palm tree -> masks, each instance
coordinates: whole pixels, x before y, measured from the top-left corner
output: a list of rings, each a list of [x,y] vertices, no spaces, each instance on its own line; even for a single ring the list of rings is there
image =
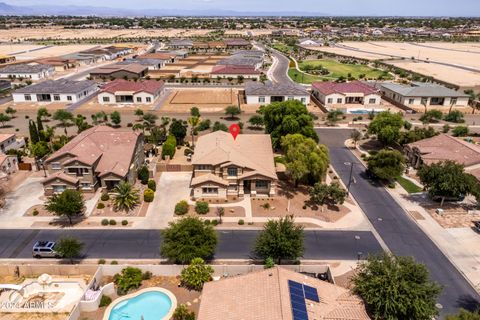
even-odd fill
[[[139,201],[139,197],[138,190],[134,188],[129,182],[122,181],[114,187],[114,196],[113,200],[115,209],[118,210],[123,210],[127,212],[132,209],[137,205]]]
[[[195,130],[198,125],[200,121],[200,118],[196,116],[193,116],[188,118],[188,122],[191,128],[190,127],[192,139],[192,145],[193,149],[195,147],[194,138],[194,134]]]

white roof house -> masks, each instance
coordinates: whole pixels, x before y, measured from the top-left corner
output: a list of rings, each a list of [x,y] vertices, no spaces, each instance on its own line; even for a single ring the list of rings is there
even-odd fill
[[[59,80],[49,80],[25,87],[17,90],[12,94],[13,100],[16,103],[29,102],[49,102],[70,103],[74,103],[79,101],[94,94],[99,88],[96,82],[87,80],[83,81],[73,81],[65,79]]]
[[[55,69],[53,66],[44,64],[13,64],[0,68],[0,78],[20,78],[34,80],[38,80],[50,77],[55,73]]]
[[[289,100],[296,100],[301,101],[305,105],[310,104],[310,95],[308,91],[303,88],[303,87],[291,84],[286,85],[269,82],[264,83],[254,82],[248,82],[245,86],[245,92],[247,104],[261,104],[259,105],[269,104],[273,102],[281,102]]]

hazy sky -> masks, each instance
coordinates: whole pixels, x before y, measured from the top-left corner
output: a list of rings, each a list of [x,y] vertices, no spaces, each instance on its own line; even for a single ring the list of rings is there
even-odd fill
[[[180,9],[218,9],[253,12],[264,11],[294,11],[313,12],[337,15],[399,15],[440,16],[480,16],[480,0],[235,0],[137,0],[31,0],[3,0],[3,2],[14,5],[81,5],[130,8],[139,9],[157,8]]]

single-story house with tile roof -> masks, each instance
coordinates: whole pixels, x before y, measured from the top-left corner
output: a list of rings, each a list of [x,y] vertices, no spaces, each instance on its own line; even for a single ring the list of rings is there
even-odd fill
[[[310,93],[302,87],[297,85],[291,84],[286,85],[273,83],[269,81],[264,83],[254,82],[249,82],[245,84],[245,92],[247,104],[258,104],[262,105],[269,104],[273,102],[281,102],[289,100],[296,100],[300,101],[305,105],[310,103]]]
[[[19,89],[13,92],[12,96],[15,103],[28,102],[49,102],[72,103],[77,102],[97,92],[99,88],[96,82],[88,80],[78,81],[74,81],[66,79],[60,79],[58,80],[48,80]]]
[[[167,53],[158,52],[154,53],[148,53],[141,55],[137,56],[136,59],[154,59],[163,60],[167,62],[165,63],[174,63],[177,59],[177,55],[173,53]]]
[[[79,64],[77,61],[63,58],[61,57],[51,57],[47,58],[43,58],[35,60],[35,62],[42,64],[47,64],[53,66],[55,69],[55,71],[63,71],[74,68],[79,66]]]
[[[111,190],[121,181],[135,182],[138,168],[144,163],[144,154],[143,150],[144,138],[142,132],[135,132],[129,129],[116,129],[106,126],[96,126],[82,132],[61,148],[46,159],[44,163],[49,175],[43,182],[45,194],[50,195],[54,193],[60,193],[67,189],[78,189],[85,192],[93,192],[99,188]]]
[[[16,150],[24,147],[25,145],[25,140],[22,138],[17,139],[16,135],[12,133],[3,133],[5,134],[0,134],[0,151],[1,153],[5,153],[11,149]]]
[[[441,134],[430,138],[407,144],[404,148],[404,150],[409,163],[412,167],[417,168],[424,164],[428,165],[434,163],[450,160],[464,165],[466,172],[473,174],[480,182],[480,146],[446,134]]]
[[[191,49],[193,45],[193,41],[188,39],[173,39],[169,41],[168,47],[172,49]]]
[[[0,68],[0,78],[6,79],[17,78],[29,79],[34,81],[50,77],[55,73],[55,69],[53,66],[45,64],[12,64]]]
[[[122,61],[117,63],[118,65],[122,65],[139,64],[145,66],[150,70],[158,70],[163,67],[166,66],[164,65],[168,62],[167,60],[155,59],[126,59]]]
[[[365,106],[372,105],[380,105],[381,99],[380,90],[361,81],[356,81],[339,83],[330,81],[328,82],[316,82],[312,83],[312,93],[319,101],[327,107],[335,107],[336,105],[357,104]]]
[[[394,83],[380,83],[380,90],[385,97],[403,105],[407,107],[422,107],[426,106],[442,110],[442,108],[448,110],[451,106],[456,107],[463,107],[468,106],[469,96],[461,92],[453,90],[437,84],[429,83],[412,82],[411,85]]]
[[[259,80],[260,78],[261,72],[257,70],[253,67],[246,66],[226,65],[218,65],[213,67],[210,74],[212,78],[224,77],[225,78],[231,77],[238,78],[236,77],[241,76],[247,79],[254,79]]]
[[[350,320],[370,320],[363,301],[349,290],[331,283],[278,266],[273,268],[248,273],[205,283],[202,292],[202,297],[198,314],[197,320],[295,320],[299,319]]]
[[[193,174],[190,185],[193,190],[194,199],[205,198],[214,198],[241,197],[247,194],[258,196],[274,196],[276,192],[277,178],[270,135],[262,134],[239,134],[235,140],[229,132],[217,131],[199,137],[195,147],[195,151],[192,158]]]
[[[98,95],[98,102],[101,104],[130,103],[149,104],[154,102],[162,93],[164,89],[164,82],[153,80],[139,81],[135,82],[121,79],[117,79],[102,86]]]
[[[225,39],[224,42],[226,43],[227,47],[227,49],[248,49],[252,48],[252,46],[251,42],[241,38],[237,38],[239,39]]]
[[[137,63],[130,64],[118,64],[103,66],[95,69],[90,72],[90,77],[94,79],[105,79],[103,80],[112,79],[138,79],[142,78],[146,75],[148,71],[148,67]]]

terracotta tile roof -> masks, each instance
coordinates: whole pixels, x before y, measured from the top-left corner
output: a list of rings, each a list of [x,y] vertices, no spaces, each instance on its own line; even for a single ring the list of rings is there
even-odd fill
[[[224,186],[228,186],[229,182],[225,180],[220,177],[210,173],[202,175],[196,177],[192,179],[191,184],[192,187],[201,184],[208,182],[213,182]]]
[[[211,74],[256,74],[260,74],[260,71],[256,70],[255,67],[251,66],[246,66],[226,65],[218,65],[213,67]]]
[[[165,82],[161,81],[150,80],[142,81],[136,81],[138,82],[123,80],[125,79],[118,79],[113,81],[106,84],[102,87],[100,92],[106,92],[113,93],[120,91],[125,91],[137,93],[140,92],[145,92],[155,94],[161,90]]]
[[[15,134],[0,134],[0,143],[2,143],[7,140],[13,137],[15,137]]]
[[[349,290],[284,268],[276,267],[275,268],[252,272],[248,274],[206,283],[202,292],[202,299],[197,320],[293,320],[288,283],[288,279],[316,288],[320,299],[319,304],[306,299],[309,319],[362,320],[369,320],[363,303],[358,297],[351,295],[349,300],[344,299]]]
[[[78,135],[63,147],[48,158],[45,163],[53,162],[62,155],[69,155],[76,160],[87,165],[96,165],[95,171],[101,176],[111,173],[123,178],[128,173],[138,140],[142,137],[141,133],[134,132],[131,130],[115,129],[107,126],[97,126],[84,131]]]
[[[73,184],[77,184],[79,181],[79,179],[74,176],[63,173],[65,172],[60,171],[50,175],[42,181],[43,184],[47,183],[53,180],[57,179]]]
[[[171,59],[176,58],[176,56],[175,54],[165,53],[148,53],[139,56],[135,58],[138,59],[152,59],[167,60]]]
[[[418,141],[407,145],[410,149],[417,148],[421,154],[423,162],[427,164],[433,163],[446,160],[451,160],[462,164],[467,167],[473,165],[480,164],[480,146],[475,145],[446,134],[441,134],[434,137]]]
[[[134,63],[126,65],[118,64],[117,64],[100,67],[95,69],[90,72],[92,74],[111,74],[115,72],[124,71],[139,74],[147,70],[149,68],[146,66],[144,66],[140,64]]]
[[[217,131],[212,133],[199,137],[195,148],[195,152],[192,158],[192,164],[197,165],[219,165],[227,163],[231,163],[248,169],[257,171],[261,175],[275,179],[277,179],[273,157],[273,153],[270,135],[262,134],[239,134],[235,141],[231,134],[223,131]]]
[[[350,82],[339,83],[335,82],[313,82],[312,87],[324,95],[328,95],[336,93],[344,94],[347,93],[362,93],[366,95],[379,93],[379,90],[360,81],[354,81]]]

